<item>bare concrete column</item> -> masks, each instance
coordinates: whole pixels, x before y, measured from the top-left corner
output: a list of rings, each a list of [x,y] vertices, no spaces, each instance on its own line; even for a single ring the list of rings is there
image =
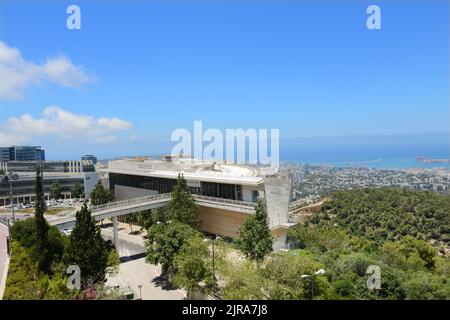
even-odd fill
[[[112,220],[113,220],[113,243],[116,249],[117,252],[118,250],[118,231],[117,216],[114,216]]]

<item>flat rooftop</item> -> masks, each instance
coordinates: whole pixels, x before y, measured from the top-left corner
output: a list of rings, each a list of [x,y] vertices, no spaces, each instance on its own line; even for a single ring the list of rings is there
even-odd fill
[[[124,174],[153,177],[175,179],[181,174],[189,181],[198,181],[222,183],[256,186],[264,182],[263,178],[257,168],[222,162],[203,160],[181,157],[166,157],[164,160],[139,158],[140,159],[125,159],[110,161],[108,163],[108,168],[101,169],[98,171],[103,172]]]
[[[83,172],[72,172],[68,173],[62,172],[44,172],[44,179],[55,179],[76,178],[84,178],[85,173]],[[19,176],[19,181],[30,180],[35,180],[36,178],[36,173],[30,172],[16,172]]]

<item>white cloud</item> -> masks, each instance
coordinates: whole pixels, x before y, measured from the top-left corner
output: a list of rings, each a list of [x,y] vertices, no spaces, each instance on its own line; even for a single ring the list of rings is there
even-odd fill
[[[0,132],[0,141],[2,145],[18,145],[26,142],[30,140],[30,137],[25,136],[21,135],[12,134],[4,133]]]
[[[12,141],[27,141],[38,136],[53,136],[64,139],[81,139],[101,143],[114,142],[117,138],[116,134],[122,131],[127,131],[132,128],[132,124],[124,120],[117,118],[96,118],[90,115],[86,115],[76,114],[55,106],[45,108],[40,118],[35,118],[29,114],[24,114],[17,118],[10,118],[2,127],[6,129],[3,133],[0,131],[0,140],[5,144],[12,144]]]
[[[86,74],[82,67],[73,65],[69,59],[64,56],[58,56],[47,59],[44,63],[38,64],[30,61],[26,61],[22,56],[20,51],[16,48],[9,47],[6,43],[0,41],[0,98],[15,99],[21,98],[24,89],[32,84],[40,84],[46,82],[52,82],[64,87],[77,88],[82,84],[86,82],[94,81],[94,78]]]

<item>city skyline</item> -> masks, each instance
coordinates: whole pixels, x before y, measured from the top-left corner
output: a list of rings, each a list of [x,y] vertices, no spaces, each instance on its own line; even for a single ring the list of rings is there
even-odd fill
[[[83,154],[93,153],[102,158],[127,155],[165,153],[170,149],[170,133],[177,128],[191,128],[194,120],[202,120],[208,127],[223,130],[227,128],[279,128],[281,141],[319,139],[333,141],[338,137],[355,138],[355,143],[365,137],[411,136],[406,141],[427,137],[438,136],[436,144],[442,145],[448,132],[448,3],[439,1],[426,6],[422,2],[411,4],[381,2],[382,30],[368,30],[366,26],[368,2],[338,4],[326,3],[326,7],[294,0],[276,6],[270,1],[257,5],[249,1],[203,4],[136,2],[126,7],[120,2],[110,4],[79,2],[82,15],[81,30],[67,30],[66,25],[68,2],[35,4],[25,1],[22,6],[2,1],[0,13],[0,139],[5,146],[15,144],[41,145],[49,151],[49,159],[77,158]],[[449,151],[447,146],[436,155]],[[105,23],[106,13],[110,22]]]

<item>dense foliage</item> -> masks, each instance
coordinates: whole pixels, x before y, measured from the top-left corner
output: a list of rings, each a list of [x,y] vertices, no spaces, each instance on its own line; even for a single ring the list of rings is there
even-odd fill
[[[264,199],[260,199],[257,204],[255,210],[255,214],[251,214],[241,226],[238,231],[236,242],[237,248],[241,250],[244,255],[249,258],[256,261],[262,261],[266,255],[272,252],[273,239],[268,225],[266,208],[264,203]]]
[[[17,241],[19,245],[25,249],[29,249],[32,253],[35,249],[34,247],[36,243],[37,230],[35,218],[30,218],[25,220],[17,221],[14,224],[11,228],[11,235],[13,240]],[[49,269],[50,267],[58,263],[61,259],[63,255],[65,247],[68,241],[67,237],[64,237],[56,227],[49,227],[48,232],[48,246],[47,248]]]
[[[330,201],[325,203],[321,213],[313,216],[304,223],[290,229],[288,235],[289,251],[271,254],[258,264],[250,260],[232,257],[225,263],[220,265],[220,275],[225,281],[225,286],[221,289],[223,298],[228,299],[404,299],[450,299],[450,258],[438,250],[440,245],[436,240],[444,242],[448,233],[448,216],[450,211],[448,197],[431,193],[394,189],[370,189],[366,190],[341,191],[333,194]],[[380,287],[371,287],[373,272],[374,268],[380,268]],[[405,231],[405,225],[412,230],[412,235]],[[321,269],[325,269],[325,274],[316,274]]]
[[[151,226],[148,231],[148,239],[146,243],[147,253],[147,262],[154,264],[161,264],[163,274],[174,273],[176,272],[176,266],[174,263],[175,256],[180,252],[185,244],[193,237],[199,237],[200,233],[190,226],[177,221],[169,221],[165,223],[158,223]]]
[[[53,268],[54,272],[53,275],[43,274],[38,268],[30,253],[30,248],[23,247],[19,242],[15,241],[12,244],[12,256],[10,261],[4,296],[4,300],[30,300],[45,299],[49,300],[58,299],[70,299],[75,297],[80,293],[77,291],[67,289],[67,278],[62,269],[62,265],[58,265]]]
[[[100,229],[96,224],[89,211],[85,202],[81,210],[76,213],[76,223],[74,228],[69,237],[69,242],[65,251],[64,258],[65,265],[76,265],[80,267],[81,273],[81,284],[84,288],[91,287],[93,284],[104,281],[107,270],[109,249],[105,240],[103,240],[100,233]]]
[[[280,252],[272,255],[270,259],[266,259],[259,267],[253,262],[246,260],[236,263],[231,263],[222,265],[221,270],[222,275],[225,279],[227,284],[222,290],[222,295],[224,299],[233,299],[256,300],[262,299],[281,300],[318,299],[330,299],[335,298],[334,291],[329,282],[327,277],[323,275],[315,277],[307,277],[325,266],[315,259],[311,253],[304,251],[292,251],[290,252]]]
[[[192,226],[190,227],[197,228],[199,225],[199,210],[197,205],[191,194],[190,188],[187,184],[187,182],[183,176],[179,174],[176,184],[173,189],[171,194],[172,198],[168,205],[165,209],[167,215],[169,219],[178,221],[186,224]]]
[[[188,239],[188,240],[181,248],[179,252],[174,259],[174,264],[177,271],[174,280],[175,284],[186,289],[189,294],[193,292],[201,292],[206,293],[213,289],[213,281],[211,260],[211,256],[208,243],[198,234]]]
[[[450,245],[450,196],[427,192],[415,191],[404,189],[384,189],[368,189],[341,191],[332,194],[331,199],[322,205],[322,214],[316,217],[311,221],[323,224],[333,223],[355,235],[361,236],[379,243],[389,240],[397,240],[409,234],[416,239],[441,241]]]
[[[81,198],[84,194],[84,187],[81,183],[77,181],[71,188],[70,191],[73,198]]]
[[[142,211],[134,213],[119,217],[119,221],[126,223],[137,225],[142,229],[148,230],[147,229],[153,224],[157,222],[157,220],[155,221],[156,216],[153,212],[157,212],[157,209],[153,210],[150,210]]]
[[[95,186],[90,195],[92,204],[95,205],[99,205],[108,203],[113,201],[114,197],[111,191],[103,186],[103,182],[99,181],[98,182]]]
[[[334,193],[329,201],[324,203],[321,213],[312,217],[303,225],[298,225],[289,231],[289,240],[291,248],[299,248],[312,254],[315,260],[323,264],[328,278],[338,298],[349,299],[450,299],[450,259],[438,251],[436,240],[447,241],[450,209],[448,196],[416,191],[396,189],[362,189],[364,190],[341,191]],[[370,265],[379,266],[381,273],[381,289],[368,290],[366,271]]]
[[[51,198],[56,200],[60,199],[62,194],[62,190],[60,185],[58,181],[53,182],[53,183],[51,187],[50,194]]]
[[[103,291],[103,282],[106,272],[113,273],[117,270],[119,259],[110,242],[105,242],[100,235],[100,231],[87,208],[86,203],[76,215],[76,224],[69,239],[56,228],[49,226],[44,216],[46,209],[43,190],[43,180],[41,168],[39,166],[36,173],[35,194],[35,217],[15,222],[11,229],[12,245],[11,257],[6,284],[4,299],[89,299],[102,298],[106,295]],[[85,290],[69,290],[67,284],[67,266],[77,264],[81,270],[81,283],[85,289],[89,283],[89,288]]]

